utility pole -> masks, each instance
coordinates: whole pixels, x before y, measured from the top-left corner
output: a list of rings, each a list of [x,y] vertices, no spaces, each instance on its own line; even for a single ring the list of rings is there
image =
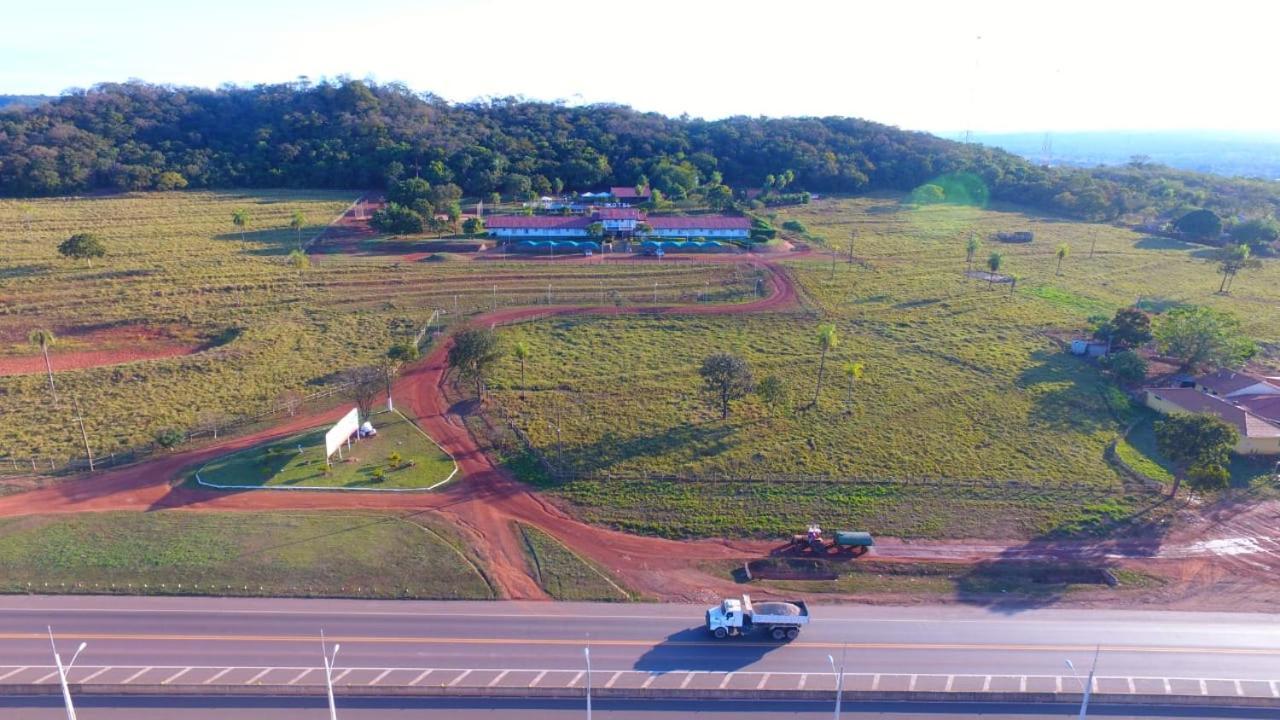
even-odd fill
[[[1080,679],[1071,660],[1067,659],[1066,664],[1081,685],[1082,691],[1082,701],[1078,717],[1081,720],[1086,720],[1088,705],[1091,695],[1096,669],[1098,659],[1100,652],[1100,646],[1097,646],[1088,678],[1087,684]]]
[[[324,660],[324,666],[327,690],[327,696],[330,714],[330,720],[337,720],[337,717],[333,686],[332,673],[333,666],[341,644],[335,644],[332,655],[328,654],[323,630],[321,631],[322,647],[322,656]]]
[[[584,655],[586,663],[586,716],[587,720],[591,720],[592,714],[591,698],[592,690],[592,677],[590,655],[589,637],[588,635],[587,644],[584,648]]]
[[[835,279],[836,267],[837,253],[833,246],[831,254],[831,279],[834,280]]]
[[[833,674],[837,675],[836,691],[834,713],[834,720],[840,720],[843,691],[843,684],[847,651],[847,643],[842,651],[842,659],[839,668],[837,669],[833,656],[828,655],[829,662],[831,666]]]
[[[72,668],[78,656],[86,647],[87,643],[83,642],[79,645],[70,662],[64,667],[54,641],[51,626],[48,626],[48,633],[59,677],[65,708],[67,720],[77,720],[73,703],[68,684],[67,675]]]
[[[78,397],[73,394],[73,405],[75,412],[88,462],[90,472],[94,471],[94,460],[87,436],[81,411],[78,402]]]
[[[851,264],[854,262],[854,247],[856,236],[856,230],[850,232],[849,250],[848,263]]]

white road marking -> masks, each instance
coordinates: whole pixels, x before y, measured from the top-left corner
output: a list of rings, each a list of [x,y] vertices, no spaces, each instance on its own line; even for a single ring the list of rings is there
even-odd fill
[[[80,684],[88,683],[98,676],[113,668],[109,666],[106,667],[102,667],[93,673],[78,681],[76,681]]]
[[[641,689],[647,689],[654,681],[659,675],[656,673],[650,673],[648,678],[640,685]]]
[[[578,671],[571,681],[565,687],[574,687],[582,678],[585,673],[582,671]]]
[[[1274,698],[1275,697],[1280,698],[1280,685],[1277,684],[1277,681],[1270,681],[1270,687]]]
[[[724,689],[732,679],[735,673],[731,672],[724,675],[721,682],[718,687],[720,689]]]
[[[1128,690],[1129,693],[1135,693],[1136,691],[1134,680],[1132,677],[1127,678]]]
[[[1237,696],[1243,696],[1244,694],[1240,680],[1235,680],[1234,685]]]
[[[331,678],[331,683],[336,684],[352,671],[352,668],[345,668],[337,675]]]
[[[871,689],[873,691],[877,690],[881,678],[880,674],[874,674]]]
[[[47,681],[58,675],[58,671],[55,669],[54,671],[47,674],[34,681],[36,685],[37,684],[42,684]]]
[[[989,675],[985,676],[982,688],[982,692],[987,692],[990,690],[990,686],[992,678],[993,677]]]
[[[1027,677],[1022,675],[1019,679],[1019,692],[1026,692],[1027,682]]]
[[[462,680],[472,673],[472,670],[466,670],[457,677],[452,681],[447,684],[448,687],[452,687],[458,684]]]
[[[762,676],[756,687],[757,690],[763,690],[772,674],[766,671]]]
[[[493,687],[497,685],[506,675],[510,673],[510,670],[504,670],[493,678],[487,685],[487,687]]]
[[[910,677],[908,691],[914,691],[917,681],[918,675],[912,674]]]
[[[121,684],[128,684],[137,678],[141,676],[147,672],[153,669],[152,667],[147,667],[140,670],[128,678],[123,680]]]
[[[1204,679],[1200,679],[1199,681],[1200,695],[1208,695],[1206,683]]]
[[[367,685],[375,685],[393,671],[392,669],[385,669],[382,673],[378,675],[372,680]]]
[[[244,684],[249,685],[254,684],[263,677],[269,673],[277,668],[271,667],[263,669],[258,673],[245,682]]]
[[[945,692],[951,692],[952,690],[955,677],[954,675],[948,675],[946,683],[944,689]]]
[[[207,685],[212,683],[219,679],[223,676],[230,672],[235,668],[228,667],[219,672],[201,684]]]
[[[685,689],[689,685],[695,674],[694,672],[688,672],[685,677],[680,686],[680,689]]]
[[[1170,681],[1167,677],[1163,679],[1164,691],[1167,694],[1171,694],[1172,690]]]
[[[28,669],[29,666],[22,666],[14,669],[0,676],[0,682],[7,678],[11,676],[22,672]]]
[[[610,679],[606,683],[603,687],[606,688],[611,688],[617,680],[623,673],[623,671],[616,671]]]
[[[416,685],[424,679],[434,671],[433,669],[428,669],[424,671],[408,684],[411,685]]]
[[[188,667],[181,670],[175,674],[166,679],[161,682],[162,685],[167,685],[171,683],[180,677],[188,672],[193,668]]]
[[[797,689],[804,689],[807,679],[807,674],[802,673],[800,677]]]
[[[293,685],[297,683],[302,680],[305,676],[312,672],[313,668],[309,668],[304,670],[299,674],[288,682],[289,685]]]
[[[544,678],[548,671],[543,670],[536,675],[530,682],[528,686],[530,688],[534,687]]]

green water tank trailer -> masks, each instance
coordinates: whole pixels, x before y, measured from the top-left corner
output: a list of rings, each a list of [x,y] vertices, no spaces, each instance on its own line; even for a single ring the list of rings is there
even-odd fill
[[[870,533],[858,531],[837,531],[834,537],[836,547],[863,548],[868,548],[874,546],[874,540]]]

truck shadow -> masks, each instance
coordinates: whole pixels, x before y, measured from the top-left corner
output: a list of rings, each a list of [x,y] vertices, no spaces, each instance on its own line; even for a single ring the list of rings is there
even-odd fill
[[[639,657],[634,664],[634,670],[655,673],[698,671],[713,672],[730,672],[740,670],[759,661],[771,652],[786,646],[786,642],[774,642],[766,636],[715,640],[701,625],[678,631],[670,635]]]

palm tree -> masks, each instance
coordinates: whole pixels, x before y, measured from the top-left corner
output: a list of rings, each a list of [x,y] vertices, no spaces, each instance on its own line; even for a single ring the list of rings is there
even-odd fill
[[[992,252],[988,258],[987,262],[987,266],[989,270],[989,288],[993,286],[995,278],[1003,263],[1003,255],[998,252]]]
[[[855,382],[863,378],[864,366],[861,362],[852,361],[843,365],[842,369],[848,379],[848,393],[847,404],[849,411],[852,411]]]
[[[523,341],[517,341],[513,347],[513,356],[520,362],[520,375],[521,395],[522,399],[525,395],[526,384],[525,379],[526,360],[531,356],[531,350],[529,345]]]
[[[300,210],[296,210],[292,213],[289,226],[296,231],[297,244],[301,247],[301,241],[300,237],[301,231],[305,224],[305,216]]]
[[[1068,244],[1064,243],[1059,245],[1056,251],[1057,264],[1055,272],[1056,275],[1061,275],[1061,266],[1064,259],[1069,255],[1070,249]]]
[[[28,339],[31,344],[39,346],[43,355],[45,361],[52,398],[54,405],[58,405],[58,401],[51,364],[48,352],[48,348],[55,343],[55,337],[52,331],[45,329],[36,329],[29,332]]]
[[[981,245],[977,235],[970,235],[966,244],[966,268],[967,272],[972,270],[972,266],[974,258]]]
[[[248,211],[244,209],[235,209],[232,214],[232,221],[234,226],[239,229],[242,241],[244,240],[244,232],[249,222],[250,218]]]
[[[814,397],[811,406],[816,406],[819,397],[824,375],[825,365],[825,360],[829,351],[835,349],[838,345],[838,337],[836,329],[833,324],[828,323],[818,326],[816,337],[821,351],[820,363]]]

